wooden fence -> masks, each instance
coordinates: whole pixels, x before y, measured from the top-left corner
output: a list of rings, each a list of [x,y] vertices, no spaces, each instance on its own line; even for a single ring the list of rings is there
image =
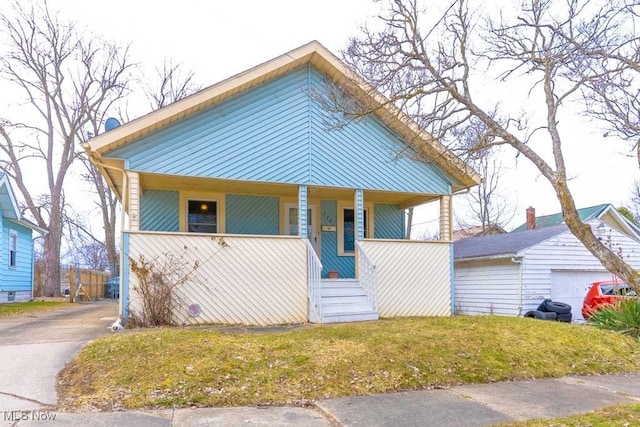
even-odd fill
[[[69,296],[70,302],[89,301],[104,297],[106,288],[110,273],[106,272],[98,271],[87,269],[77,268],[72,266],[69,270]]]

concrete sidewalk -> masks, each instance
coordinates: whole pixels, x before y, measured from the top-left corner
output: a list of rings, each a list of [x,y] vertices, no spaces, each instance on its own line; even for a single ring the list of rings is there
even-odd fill
[[[113,426],[130,425],[153,426],[242,426],[248,425],[293,427],[310,426],[488,426],[506,422],[537,418],[551,418],[583,413],[613,405],[640,402],[640,374],[568,377],[555,379],[522,381],[460,386],[444,389],[405,392],[366,396],[329,399],[317,401],[315,407],[306,408],[290,407],[262,407],[210,408],[77,414],[36,411],[15,412],[9,421],[5,411],[2,425],[28,426],[33,425],[94,426]]]

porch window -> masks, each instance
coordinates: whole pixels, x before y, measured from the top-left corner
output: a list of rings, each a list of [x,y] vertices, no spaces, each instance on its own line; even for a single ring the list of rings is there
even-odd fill
[[[286,231],[288,235],[299,235],[299,209],[297,204],[292,204],[288,203],[285,205],[286,211]],[[311,231],[313,226],[313,211],[310,206],[307,211],[307,221],[308,235]]]
[[[9,268],[17,268],[17,232],[10,230],[9,241]]]
[[[188,232],[207,233],[218,233],[218,205],[217,201],[207,200],[188,200],[187,228]]]
[[[353,208],[343,208],[342,215],[342,234],[343,239],[342,240],[343,244],[342,253],[347,254],[353,254],[355,251],[355,212]],[[363,213],[364,227],[364,237],[368,239],[368,213],[366,208]]]

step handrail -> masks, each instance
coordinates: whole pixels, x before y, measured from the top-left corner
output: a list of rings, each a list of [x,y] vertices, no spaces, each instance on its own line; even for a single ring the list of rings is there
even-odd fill
[[[321,280],[322,264],[311,243],[307,240],[308,272],[308,296],[311,310],[316,317],[315,319],[309,319],[311,320],[320,321],[322,313],[321,288]]]
[[[356,240],[355,245],[357,249],[358,261],[358,276],[359,282],[367,297],[368,301],[372,304],[374,311],[378,312],[377,289],[377,273],[376,266],[369,257],[361,244]]]

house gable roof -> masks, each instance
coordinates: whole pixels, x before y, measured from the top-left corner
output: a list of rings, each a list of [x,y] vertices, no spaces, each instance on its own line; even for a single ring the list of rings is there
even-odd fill
[[[41,228],[29,221],[23,218],[21,214],[12,188],[8,176],[4,173],[0,172],[0,208],[2,216],[10,220],[12,222],[24,226],[41,234],[45,234],[47,231]]]
[[[612,226],[639,240],[640,240],[640,227],[632,223],[622,215],[618,211],[612,204],[602,204],[599,205],[583,208],[577,210],[579,216],[583,224],[594,219],[600,219]],[[564,218],[560,212],[555,214],[536,217],[535,221],[536,229],[548,227],[557,225],[564,224]],[[511,233],[526,231],[526,223],[525,223],[514,229]]]
[[[548,227],[529,230],[517,233],[510,233],[468,238],[459,240],[454,242],[454,260],[466,260],[480,258],[499,258],[516,256],[521,251],[532,246],[564,232],[568,231],[567,225],[556,225]]]
[[[21,217],[16,199],[12,189],[7,175],[0,172],[0,206],[2,210],[2,215],[7,218],[20,220]]]
[[[313,41],[307,44],[246,71],[200,91],[190,96],[95,137],[83,146],[106,177],[106,167],[121,169],[122,165],[111,163],[107,166],[102,156],[155,131],[177,122],[193,114],[290,72],[306,64],[310,64],[340,85],[358,91],[358,96],[364,96],[381,106],[374,113],[381,121],[406,141],[411,141],[418,151],[430,159],[457,182],[452,189],[454,191],[473,186],[480,182],[480,176],[429,134],[420,129],[418,125],[391,104],[387,103],[384,97],[370,88],[360,77],[355,74],[341,61],[317,41]],[[114,182],[109,182],[114,188]]]
[[[609,204],[602,204],[600,205],[578,209],[577,212],[582,222],[586,222],[592,219],[597,218],[605,211],[607,207],[612,206]],[[541,216],[536,216],[535,221],[536,228],[542,228],[562,224],[564,223],[564,219],[561,213],[557,213],[549,215]],[[523,223],[511,232],[518,232],[527,230],[527,224]]]

